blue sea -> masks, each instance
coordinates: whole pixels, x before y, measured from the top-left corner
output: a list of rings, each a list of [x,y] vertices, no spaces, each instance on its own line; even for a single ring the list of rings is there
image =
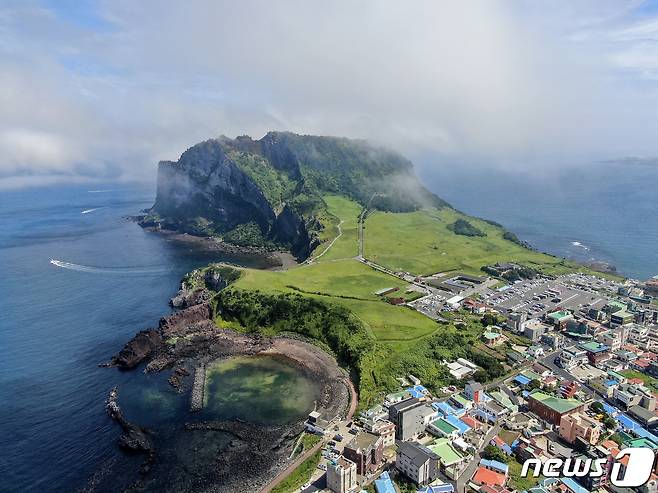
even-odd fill
[[[603,261],[614,265],[618,272],[628,277],[643,280],[658,274],[658,166],[629,161],[597,163],[573,168],[560,168],[553,170],[500,171],[475,165],[436,164],[428,160],[422,163],[419,174],[427,187],[458,209],[472,215],[496,221],[540,251],[581,261]]]
[[[153,187],[108,184],[104,185],[45,188],[2,192],[0,204],[0,393],[0,492],[75,491],[102,480],[99,472],[108,471],[125,459],[116,446],[119,428],[105,414],[104,399],[114,384],[134,395],[145,377],[140,371],[125,372],[99,367],[139,330],[157,325],[158,318],[168,311],[167,301],[176,291],[183,274],[212,260],[237,260],[205,253],[145,231],[125,217],[152,205],[154,193]],[[646,167],[594,169],[541,179],[516,174],[486,173],[475,168],[424,168],[421,175],[427,186],[465,212],[498,221],[541,250],[570,257],[611,261],[625,275],[642,278],[658,273],[658,219],[656,193],[658,169]],[[153,403],[164,400],[156,394]]]
[[[168,299],[177,291],[180,280],[186,272],[215,260],[235,261],[236,259],[205,253],[145,231],[125,217],[153,205],[154,188],[108,184],[76,187],[40,188],[2,193],[0,205],[0,377],[0,492],[70,492],[85,487],[96,472],[109,469],[123,458],[116,444],[120,429],[105,414],[104,400],[114,384],[136,393],[132,381],[146,378],[141,372],[121,372],[115,369],[97,367],[116,353],[137,331],[157,325],[159,318],[168,312]],[[51,264],[51,258],[60,261],[64,268]]]

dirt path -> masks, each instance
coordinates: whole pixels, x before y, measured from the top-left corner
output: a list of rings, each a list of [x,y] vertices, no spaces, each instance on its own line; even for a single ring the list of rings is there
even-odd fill
[[[331,242],[321,253],[314,257],[308,259],[303,263],[307,263],[309,264],[315,261],[316,261],[329,251],[336,241],[342,236],[343,232],[341,227],[344,221],[342,219],[337,226],[338,231],[339,233]]]

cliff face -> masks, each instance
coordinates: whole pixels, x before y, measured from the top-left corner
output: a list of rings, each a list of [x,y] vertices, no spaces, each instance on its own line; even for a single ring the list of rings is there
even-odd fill
[[[253,221],[265,227],[276,218],[276,214],[260,189],[246,173],[227,157],[219,140],[209,140],[196,145],[185,152],[177,162],[164,161],[159,163],[157,193],[154,209],[161,216],[185,221],[192,218],[199,217],[221,226],[227,231],[240,224]]]
[[[202,142],[185,151],[177,162],[165,161],[159,163],[156,203],[144,222],[195,234],[220,235],[227,241],[241,245],[288,248],[301,259],[307,257],[318,243],[318,232],[323,227],[317,217],[326,207],[321,196],[326,193],[345,195],[363,204],[387,210],[413,210],[426,205],[441,207],[447,205],[423,188],[415,177],[411,163],[399,155],[363,142],[331,137],[302,136],[289,133],[271,132],[258,141],[245,136],[231,139],[223,137]]]

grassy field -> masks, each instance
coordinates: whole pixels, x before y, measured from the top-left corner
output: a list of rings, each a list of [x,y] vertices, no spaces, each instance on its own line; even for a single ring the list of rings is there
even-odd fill
[[[270,292],[296,292],[339,304],[348,308],[366,324],[379,341],[413,340],[433,333],[439,328],[435,322],[415,311],[403,306],[395,306],[387,303],[374,293],[382,288],[397,287],[402,295],[408,284],[401,280],[376,271],[353,259],[346,259],[305,265],[286,271],[268,271],[245,269],[243,277],[235,284],[237,288]]]
[[[344,197],[331,195],[323,197],[327,204],[330,217],[323,221],[325,228],[322,238],[323,242],[313,252],[312,257],[317,256],[326,249],[329,245],[339,234],[337,224],[342,221],[341,228],[342,234],[335,242],[327,252],[320,257],[319,261],[323,261],[347,258],[352,258],[358,254],[358,218],[361,212],[361,206],[355,202]]]
[[[316,249],[315,255],[326,252],[315,261],[284,271],[241,269],[243,274],[234,284],[236,290],[258,291],[267,295],[294,293],[346,308],[361,322],[367,336],[376,342],[352,370],[357,372],[359,379],[360,406],[373,405],[385,391],[397,389],[395,377],[411,372],[423,378],[423,383],[434,389],[446,384],[450,377],[442,361],[450,361],[458,355],[489,358],[490,372],[503,356],[478,349],[480,336],[484,329],[478,317],[458,314],[464,321],[458,330],[453,323],[442,325],[407,307],[389,304],[374,292],[384,288],[399,288],[392,296],[414,297],[406,292],[409,284],[398,278],[372,269],[352,258],[358,253],[357,230],[361,206],[343,197],[327,196],[328,213],[322,220],[325,225],[322,245]],[[461,271],[481,275],[480,266],[501,261],[516,261],[553,274],[577,269],[574,264],[529,250],[503,238],[503,230],[480,220],[466,218],[477,228],[487,234],[483,237],[469,237],[453,233],[447,226],[464,216],[454,210],[444,209],[402,213],[374,213],[366,220],[365,251],[367,257],[392,269],[426,274],[441,271]],[[265,334],[272,335],[282,330],[280,326],[258,327]],[[221,326],[240,328],[235,321],[217,319]],[[338,234],[337,225],[341,221],[342,235],[326,250]],[[299,327],[286,325],[283,330],[296,331],[306,326]]]
[[[658,391],[658,379],[646,374],[636,370],[625,370],[620,372],[623,375],[629,378],[637,378],[641,379],[644,383],[644,385],[650,388],[655,391]]]
[[[304,483],[308,481],[321,459],[321,450],[319,450],[314,454],[312,455],[298,466],[287,478],[274,488],[272,489],[272,493],[292,493],[298,490]]]
[[[526,491],[536,485],[540,481],[544,479],[544,478],[541,474],[539,478],[529,477],[521,477],[522,464],[515,460],[516,459],[511,459],[508,464],[509,466],[509,471],[510,483],[513,488],[519,491]]]
[[[574,270],[574,264],[564,260],[535,252],[503,238],[503,230],[484,221],[471,218],[451,209],[425,210],[408,213],[397,213],[375,212],[369,215],[365,223],[365,257],[396,271],[402,270],[418,274],[428,274],[446,271],[460,271],[473,274],[482,274],[480,267],[497,262],[514,261],[536,268],[550,274],[560,273]],[[477,228],[487,234],[483,237],[468,237],[453,233],[447,226],[461,218],[467,220]]]

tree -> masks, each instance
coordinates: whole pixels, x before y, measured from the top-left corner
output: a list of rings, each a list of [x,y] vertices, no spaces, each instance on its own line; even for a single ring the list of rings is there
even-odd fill
[[[604,418],[603,423],[607,430],[612,430],[616,429],[617,425],[617,421],[612,417],[608,416]]]
[[[541,382],[537,379],[533,379],[527,385],[529,390],[532,390],[541,388]]]
[[[509,456],[495,446],[493,445],[487,445],[484,449],[481,454],[482,457],[489,460],[495,460],[501,462],[506,463],[510,460]]]
[[[598,401],[594,401],[590,406],[590,409],[594,412],[598,414],[604,413],[605,412],[604,407],[602,403]]]
[[[495,325],[498,323],[497,317],[494,314],[490,313],[486,313],[482,318],[481,320],[482,324],[486,327],[488,326]]]

